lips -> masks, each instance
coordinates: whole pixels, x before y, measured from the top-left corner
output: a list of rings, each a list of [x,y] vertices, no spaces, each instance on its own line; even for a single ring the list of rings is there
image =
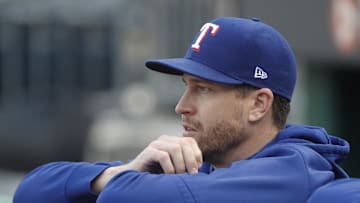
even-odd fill
[[[183,135],[185,137],[195,137],[197,133],[202,132],[203,130],[202,126],[201,126],[200,122],[199,122],[194,119],[188,117],[184,115],[181,116],[182,125],[184,130]]]
[[[189,125],[185,124],[183,124],[183,127],[185,131],[196,131],[194,128]]]
[[[183,133],[184,138],[185,137],[193,137],[196,135],[193,135],[197,132],[196,128],[189,124],[185,123],[183,125],[184,132]]]

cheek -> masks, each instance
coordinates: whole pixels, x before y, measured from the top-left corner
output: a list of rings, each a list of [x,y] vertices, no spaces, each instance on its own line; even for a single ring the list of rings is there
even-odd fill
[[[237,102],[233,100],[230,100],[226,101],[226,98],[224,98],[225,102],[223,102],[213,107],[214,111],[220,116],[224,117],[225,118],[232,118],[233,116],[238,114],[238,112],[242,111],[243,108],[242,103]]]
[[[233,102],[223,102],[221,103],[214,103],[211,105],[206,105],[200,106],[202,107],[198,109],[199,112],[198,117],[199,115],[199,120],[205,131],[206,131],[217,126],[219,122],[224,122],[224,121],[232,125],[240,124],[239,122],[245,121],[244,120],[243,108],[242,106],[238,104],[234,104]]]

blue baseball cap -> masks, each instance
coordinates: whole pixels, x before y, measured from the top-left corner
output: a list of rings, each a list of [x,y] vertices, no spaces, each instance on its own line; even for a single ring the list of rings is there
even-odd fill
[[[152,59],[145,61],[146,67],[159,72],[170,74],[181,75],[185,73],[211,81],[225,84],[234,85],[247,84],[259,88],[269,88],[276,94],[286,97],[290,102],[296,82],[296,64],[294,55],[289,45],[286,40],[280,33],[270,26],[262,22],[258,19],[247,19],[231,17],[221,17],[203,25],[199,32],[195,37],[183,58]]]

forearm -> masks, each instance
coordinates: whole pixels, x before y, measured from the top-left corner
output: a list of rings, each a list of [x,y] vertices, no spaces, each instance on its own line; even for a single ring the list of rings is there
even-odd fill
[[[152,174],[145,172],[140,172],[133,170],[128,170],[120,173],[111,179],[103,190],[99,195],[97,202],[100,203],[107,203],[130,202],[135,203],[158,202],[167,202],[178,203],[182,202],[193,203],[194,201],[191,196],[190,192],[184,184],[177,175],[161,174]]]
[[[91,182],[103,171],[110,166],[120,164],[120,162],[106,163],[99,164],[85,163],[56,162],[54,163],[46,164],[30,172],[19,185],[14,196],[14,203],[32,202],[43,203],[47,202],[58,203],[68,203],[95,202],[97,197],[96,193],[91,190]]]

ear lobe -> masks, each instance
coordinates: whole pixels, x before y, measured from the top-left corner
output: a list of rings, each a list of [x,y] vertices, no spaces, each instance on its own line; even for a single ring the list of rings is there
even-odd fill
[[[268,113],[271,108],[274,96],[271,90],[267,88],[261,88],[263,89],[256,90],[254,93],[253,102],[251,108],[250,106],[249,115],[249,121],[252,122],[256,122],[262,119]]]

